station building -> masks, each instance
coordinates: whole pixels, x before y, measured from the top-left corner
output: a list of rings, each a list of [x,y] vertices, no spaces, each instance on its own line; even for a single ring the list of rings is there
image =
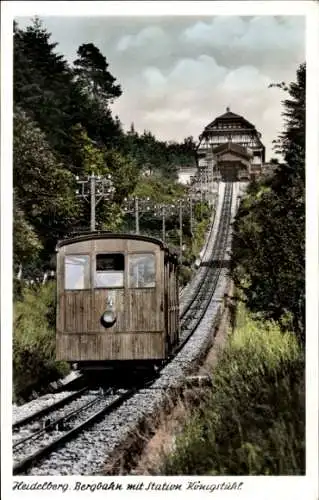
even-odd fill
[[[265,161],[265,147],[261,141],[261,135],[252,124],[243,117],[234,113],[227,107],[225,113],[219,116],[206,126],[199,138],[199,143],[197,152],[198,166],[199,171],[204,170],[209,171],[214,181],[222,180],[227,181],[248,181],[262,174]]]

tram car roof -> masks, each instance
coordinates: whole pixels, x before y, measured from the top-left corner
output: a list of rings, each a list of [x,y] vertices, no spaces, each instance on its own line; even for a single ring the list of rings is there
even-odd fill
[[[92,240],[105,239],[128,239],[138,241],[143,241],[151,243],[158,245],[161,249],[165,251],[172,260],[178,260],[176,252],[171,251],[165,242],[160,239],[153,237],[144,235],[127,233],[115,233],[104,231],[98,231],[94,232],[90,232],[83,234],[84,233],[71,237],[67,238],[58,242],[56,246],[56,251],[57,251],[64,246],[75,243]]]

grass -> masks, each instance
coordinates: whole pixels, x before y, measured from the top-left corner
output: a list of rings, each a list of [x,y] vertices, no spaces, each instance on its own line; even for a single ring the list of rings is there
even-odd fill
[[[278,325],[273,322],[264,322],[254,319],[240,304],[237,316],[237,326],[221,356],[213,375],[214,385],[213,390],[208,390],[200,405],[193,410],[182,431],[176,438],[174,449],[165,459],[160,474],[171,475],[299,475],[305,473],[305,409],[304,358],[294,336],[288,332],[281,332]]]
[[[14,302],[13,335],[13,383],[14,393],[13,398],[15,402],[22,402],[29,397],[33,390],[38,391],[48,386],[49,382],[55,380],[69,372],[68,364],[55,361],[55,283],[50,282],[43,286],[35,288],[24,288],[19,299]]]

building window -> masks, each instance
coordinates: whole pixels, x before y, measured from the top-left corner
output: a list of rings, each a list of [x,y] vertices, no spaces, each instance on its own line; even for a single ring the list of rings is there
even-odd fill
[[[129,276],[129,288],[150,288],[155,287],[156,283],[155,256],[154,254],[132,254],[128,256]]]
[[[90,263],[89,255],[67,255],[64,260],[65,268],[65,290],[81,290],[90,288],[89,282],[90,270],[89,261]]]
[[[94,275],[94,288],[120,288],[124,287],[124,254],[118,253],[111,254],[96,254],[96,267]]]

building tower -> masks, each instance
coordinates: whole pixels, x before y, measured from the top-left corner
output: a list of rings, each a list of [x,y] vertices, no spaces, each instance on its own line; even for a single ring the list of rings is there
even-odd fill
[[[248,180],[261,174],[263,165],[265,161],[265,148],[261,140],[261,134],[256,130],[255,126],[244,118],[230,111],[228,106],[225,113],[219,116],[206,126],[199,138],[198,155],[198,166],[200,170],[207,162],[207,157],[212,154],[215,160],[214,175],[214,180],[222,179],[225,180]]]

